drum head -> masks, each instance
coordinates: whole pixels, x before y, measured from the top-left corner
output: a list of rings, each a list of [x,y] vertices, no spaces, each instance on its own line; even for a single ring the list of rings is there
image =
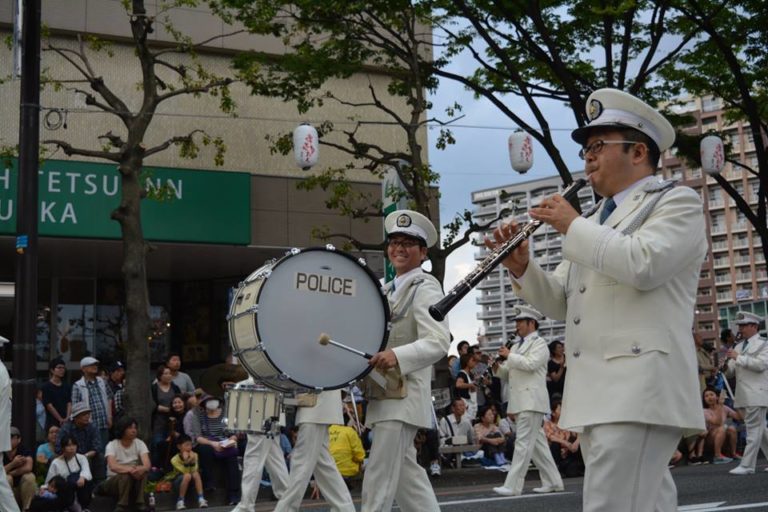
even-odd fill
[[[389,310],[387,302],[373,273],[348,254],[322,248],[312,248],[285,257],[277,263],[259,292],[256,326],[259,339],[270,362],[296,384],[309,388],[336,389],[362,377],[370,371],[367,359],[331,345],[322,345],[317,341],[322,333],[327,333],[331,339],[359,350],[373,354],[384,349],[388,336]]]

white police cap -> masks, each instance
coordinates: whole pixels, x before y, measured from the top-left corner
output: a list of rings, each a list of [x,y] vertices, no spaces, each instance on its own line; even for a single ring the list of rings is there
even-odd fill
[[[543,315],[532,307],[524,305],[519,305],[521,306],[516,306],[512,313],[514,317],[513,319],[516,320],[531,319],[540,322],[544,319]]]
[[[0,336],[0,347],[7,343],[10,343],[10,340],[6,338],[1,335]]]
[[[387,215],[384,222],[385,226],[385,230],[388,236],[393,234],[400,233],[423,240],[428,247],[432,247],[437,241],[437,232],[431,221],[425,216],[417,212],[410,210],[398,210]]]
[[[738,325],[755,324],[759,326],[762,321],[761,317],[752,313],[743,311],[739,311],[736,315],[735,320],[735,324]]]
[[[586,104],[587,117],[590,121],[588,125],[578,128],[572,132],[572,139],[579,143],[584,145],[592,129],[599,127],[611,127],[630,128],[640,131],[651,138],[662,152],[670,148],[675,141],[675,133],[674,129],[668,120],[656,110],[637,98],[621,90],[609,88],[604,88],[594,91],[589,97]]]

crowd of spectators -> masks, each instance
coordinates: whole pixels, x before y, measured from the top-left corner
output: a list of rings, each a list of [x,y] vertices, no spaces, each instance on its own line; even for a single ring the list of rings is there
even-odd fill
[[[39,387],[37,452],[26,452],[21,445],[21,432],[12,427],[12,450],[3,454],[3,464],[17,500],[24,511],[87,511],[93,493],[113,496],[118,512],[144,502],[148,482],[158,482],[157,490],[174,490],[178,509],[185,509],[187,498],[194,499],[198,507],[207,507],[206,493],[223,483],[229,504],[237,503],[246,437],[227,431],[221,398],[204,394],[181,368],[181,358],[171,353],[157,369],[150,393],[153,406],[149,447],[140,439],[137,420],[126,418],[122,407],[126,369],[120,361],[103,366],[93,356],[81,359],[81,377],[70,386],[66,381],[66,364],[59,358],[49,362],[49,379]],[[457,460],[505,469],[512,458],[515,442],[515,416],[506,414],[506,382],[496,376],[500,361],[461,341],[458,357],[448,359],[452,377],[451,400],[445,410],[436,410],[434,428],[420,431],[415,441],[419,459],[432,476],[440,476],[442,467],[458,467]],[[693,334],[702,386],[702,408],[707,430],[683,440],[671,462],[726,464],[739,457],[744,443],[743,416],[734,409],[727,390],[734,387],[719,370],[728,348],[735,345],[731,331],[722,332],[720,351]],[[578,434],[560,428],[558,424],[567,366],[563,342],[553,341],[546,379],[552,408],[543,425],[552,454],[563,476],[572,477],[584,474]],[[330,450],[345,480],[351,487],[360,479],[371,440],[365,421],[365,400],[356,392],[354,398],[345,394],[344,425],[330,426]],[[281,430],[280,443],[288,466],[298,430],[287,426]],[[465,451],[442,449],[447,447],[467,446]],[[263,484],[269,485],[269,475],[265,474]]]

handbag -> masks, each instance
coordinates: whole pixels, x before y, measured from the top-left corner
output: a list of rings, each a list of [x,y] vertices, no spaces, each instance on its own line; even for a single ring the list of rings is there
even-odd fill
[[[66,477],[66,481],[69,485],[76,486],[80,478],[80,474],[82,469],[82,467],[77,459],[77,455],[75,455],[74,459],[78,466],[78,470],[75,472],[71,471],[69,467],[69,463],[67,461],[67,468],[69,473]]]

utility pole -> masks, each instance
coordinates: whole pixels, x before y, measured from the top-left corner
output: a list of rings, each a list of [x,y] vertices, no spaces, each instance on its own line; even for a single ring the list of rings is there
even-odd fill
[[[35,448],[35,403],[36,353],[35,349],[38,284],[38,183],[39,158],[40,70],[41,0],[23,0],[22,25],[22,52],[20,94],[20,114],[17,221],[15,291],[15,338],[12,343],[13,353],[13,406],[12,410],[13,424],[21,430],[24,447]]]

